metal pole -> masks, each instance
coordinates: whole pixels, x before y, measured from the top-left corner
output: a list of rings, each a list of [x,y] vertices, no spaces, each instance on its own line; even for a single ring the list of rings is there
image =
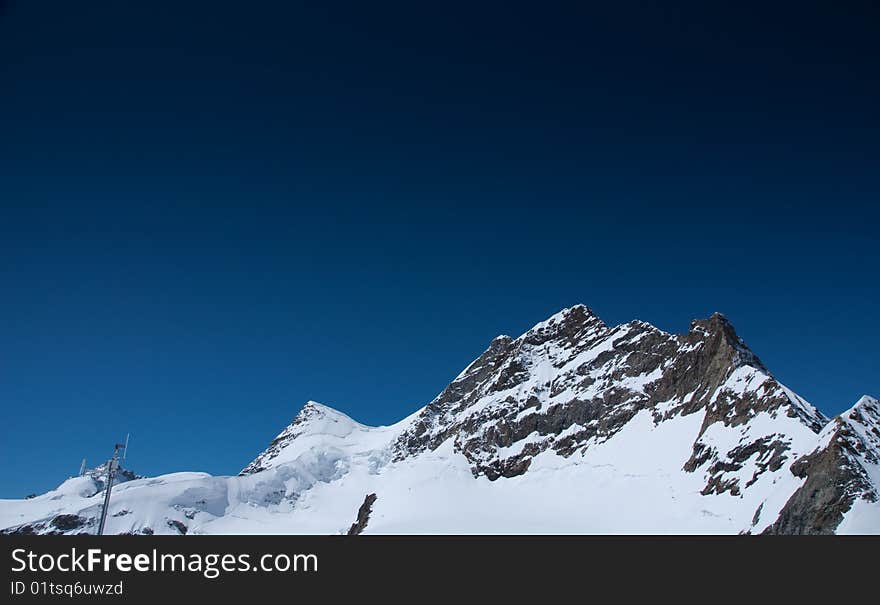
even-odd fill
[[[110,498],[112,487],[118,466],[118,453],[120,448],[124,448],[123,444],[115,444],[114,453],[108,464],[108,469],[106,482],[105,493],[97,535],[103,535],[107,513],[108,513]]]

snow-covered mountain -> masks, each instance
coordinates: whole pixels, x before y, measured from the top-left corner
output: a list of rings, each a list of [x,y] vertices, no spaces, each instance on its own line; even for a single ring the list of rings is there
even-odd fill
[[[501,335],[431,403],[390,427],[368,427],[322,404],[308,402],[285,430],[236,477],[214,477],[201,473],[178,473],[152,478],[134,478],[114,487],[107,527],[109,533],[880,533],[880,402],[866,395],[847,412],[830,421],[811,405],[777,381],[721,314],[693,322],[687,334],[669,334],[639,320],[611,328],[581,304],[562,311],[515,339]],[[15,533],[76,533],[95,530],[103,488],[92,478],[73,478],[52,492],[27,500],[0,500],[0,527]]]

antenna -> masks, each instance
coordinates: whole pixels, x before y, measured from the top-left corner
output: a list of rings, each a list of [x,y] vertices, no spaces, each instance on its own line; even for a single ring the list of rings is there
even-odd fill
[[[107,474],[104,499],[99,524],[97,531],[97,535],[103,535],[107,515],[109,507],[111,492],[116,473],[119,467],[119,449],[126,450],[128,441],[128,435],[127,435],[125,444],[115,443],[113,455],[107,464]]]
[[[124,461],[126,458],[127,454],[130,435],[130,433],[127,433],[127,434],[123,448],[123,455],[122,460]]]
[[[82,460],[80,469],[79,474],[79,476],[84,476],[85,472],[86,463],[86,459],[85,456]]]

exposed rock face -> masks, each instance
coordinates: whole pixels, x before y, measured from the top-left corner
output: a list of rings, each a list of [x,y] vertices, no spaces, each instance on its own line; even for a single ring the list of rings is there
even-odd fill
[[[346,535],[360,535],[366,528],[372,511],[372,507],[377,498],[376,493],[371,493],[366,496],[364,502],[359,508],[356,520],[350,527]]]
[[[188,528],[185,524],[180,521],[171,519],[173,520],[167,520],[167,526],[176,530],[180,534],[184,535],[188,533]]]
[[[791,497],[777,519],[765,532],[773,534],[833,534],[846,513],[857,499],[861,498],[869,502],[878,501],[878,488],[871,478],[871,471],[880,467],[880,401],[866,396],[847,412],[833,420],[820,436],[820,445],[812,452],[798,459],[791,467],[791,472],[806,481]]]
[[[680,415],[704,413],[704,421],[691,458],[683,467],[691,473],[703,468],[707,475],[704,493],[739,493],[745,486],[735,474],[755,454],[762,462],[748,481],[754,482],[764,472],[777,470],[787,461],[790,442],[784,435],[749,440],[747,422],[762,412],[775,416],[781,413],[800,422],[816,433],[827,421],[819,412],[780,385],[739,338],[730,323],[720,314],[693,322],[688,334],[671,335],[638,320],[611,329],[583,305],[562,311],[515,340],[505,336],[499,338],[428,406],[414,424],[396,443],[396,459],[436,448],[450,437],[455,439],[455,448],[470,460],[474,474],[494,479],[526,473],[534,456],[549,449],[567,457],[611,438],[641,410],[650,410],[656,423]],[[723,452],[702,437],[715,423],[729,428],[743,427],[737,446]]]
[[[54,517],[37,522],[25,524],[18,526],[0,530],[0,535],[53,535],[76,534],[88,533],[87,528],[94,523],[94,519],[85,518],[74,514],[61,514]]]
[[[63,514],[54,517],[50,523],[51,526],[61,531],[68,531],[80,528],[88,523],[89,520],[76,515]]]

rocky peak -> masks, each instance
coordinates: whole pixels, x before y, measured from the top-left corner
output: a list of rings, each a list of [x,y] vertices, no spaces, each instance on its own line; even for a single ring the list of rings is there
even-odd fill
[[[546,320],[537,324],[523,335],[520,339],[527,344],[537,345],[552,341],[561,340],[571,343],[576,341],[589,331],[606,328],[605,324],[591,309],[584,305],[576,305],[569,308],[563,309]]]
[[[685,339],[688,344],[694,344],[701,343],[723,358],[725,362],[737,367],[747,365],[769,373],[764,365],[739,336],[731,322],[721,313],[715,312],[707,319],[698,319],[691,322],[690,330]]]
[[[704,412],[702,435],[714,423],[736,428],[762,412],[774,413],[781,408],[790,417],[805,421],[815,433],[826,423],[819,412],[778,384],[737,334],[730,322],[720,313],[692,323],[689,333],[674,336],[640,320],[609,328],[584,304],[560,311],[516,339],[498,338],[431,403],[395,444],[396,460],[436,447],[448,439],[470,460],[474,472],[491,478],[524,473],[534,456],[549,448],[566,457],[610,438],[641,410],[648,410],[656,422],[682,415]],[[687,468],[693,471],[720,461],[721,453],[698,441]],[[736,491],[733,479],[727,478],[714,489]]]

